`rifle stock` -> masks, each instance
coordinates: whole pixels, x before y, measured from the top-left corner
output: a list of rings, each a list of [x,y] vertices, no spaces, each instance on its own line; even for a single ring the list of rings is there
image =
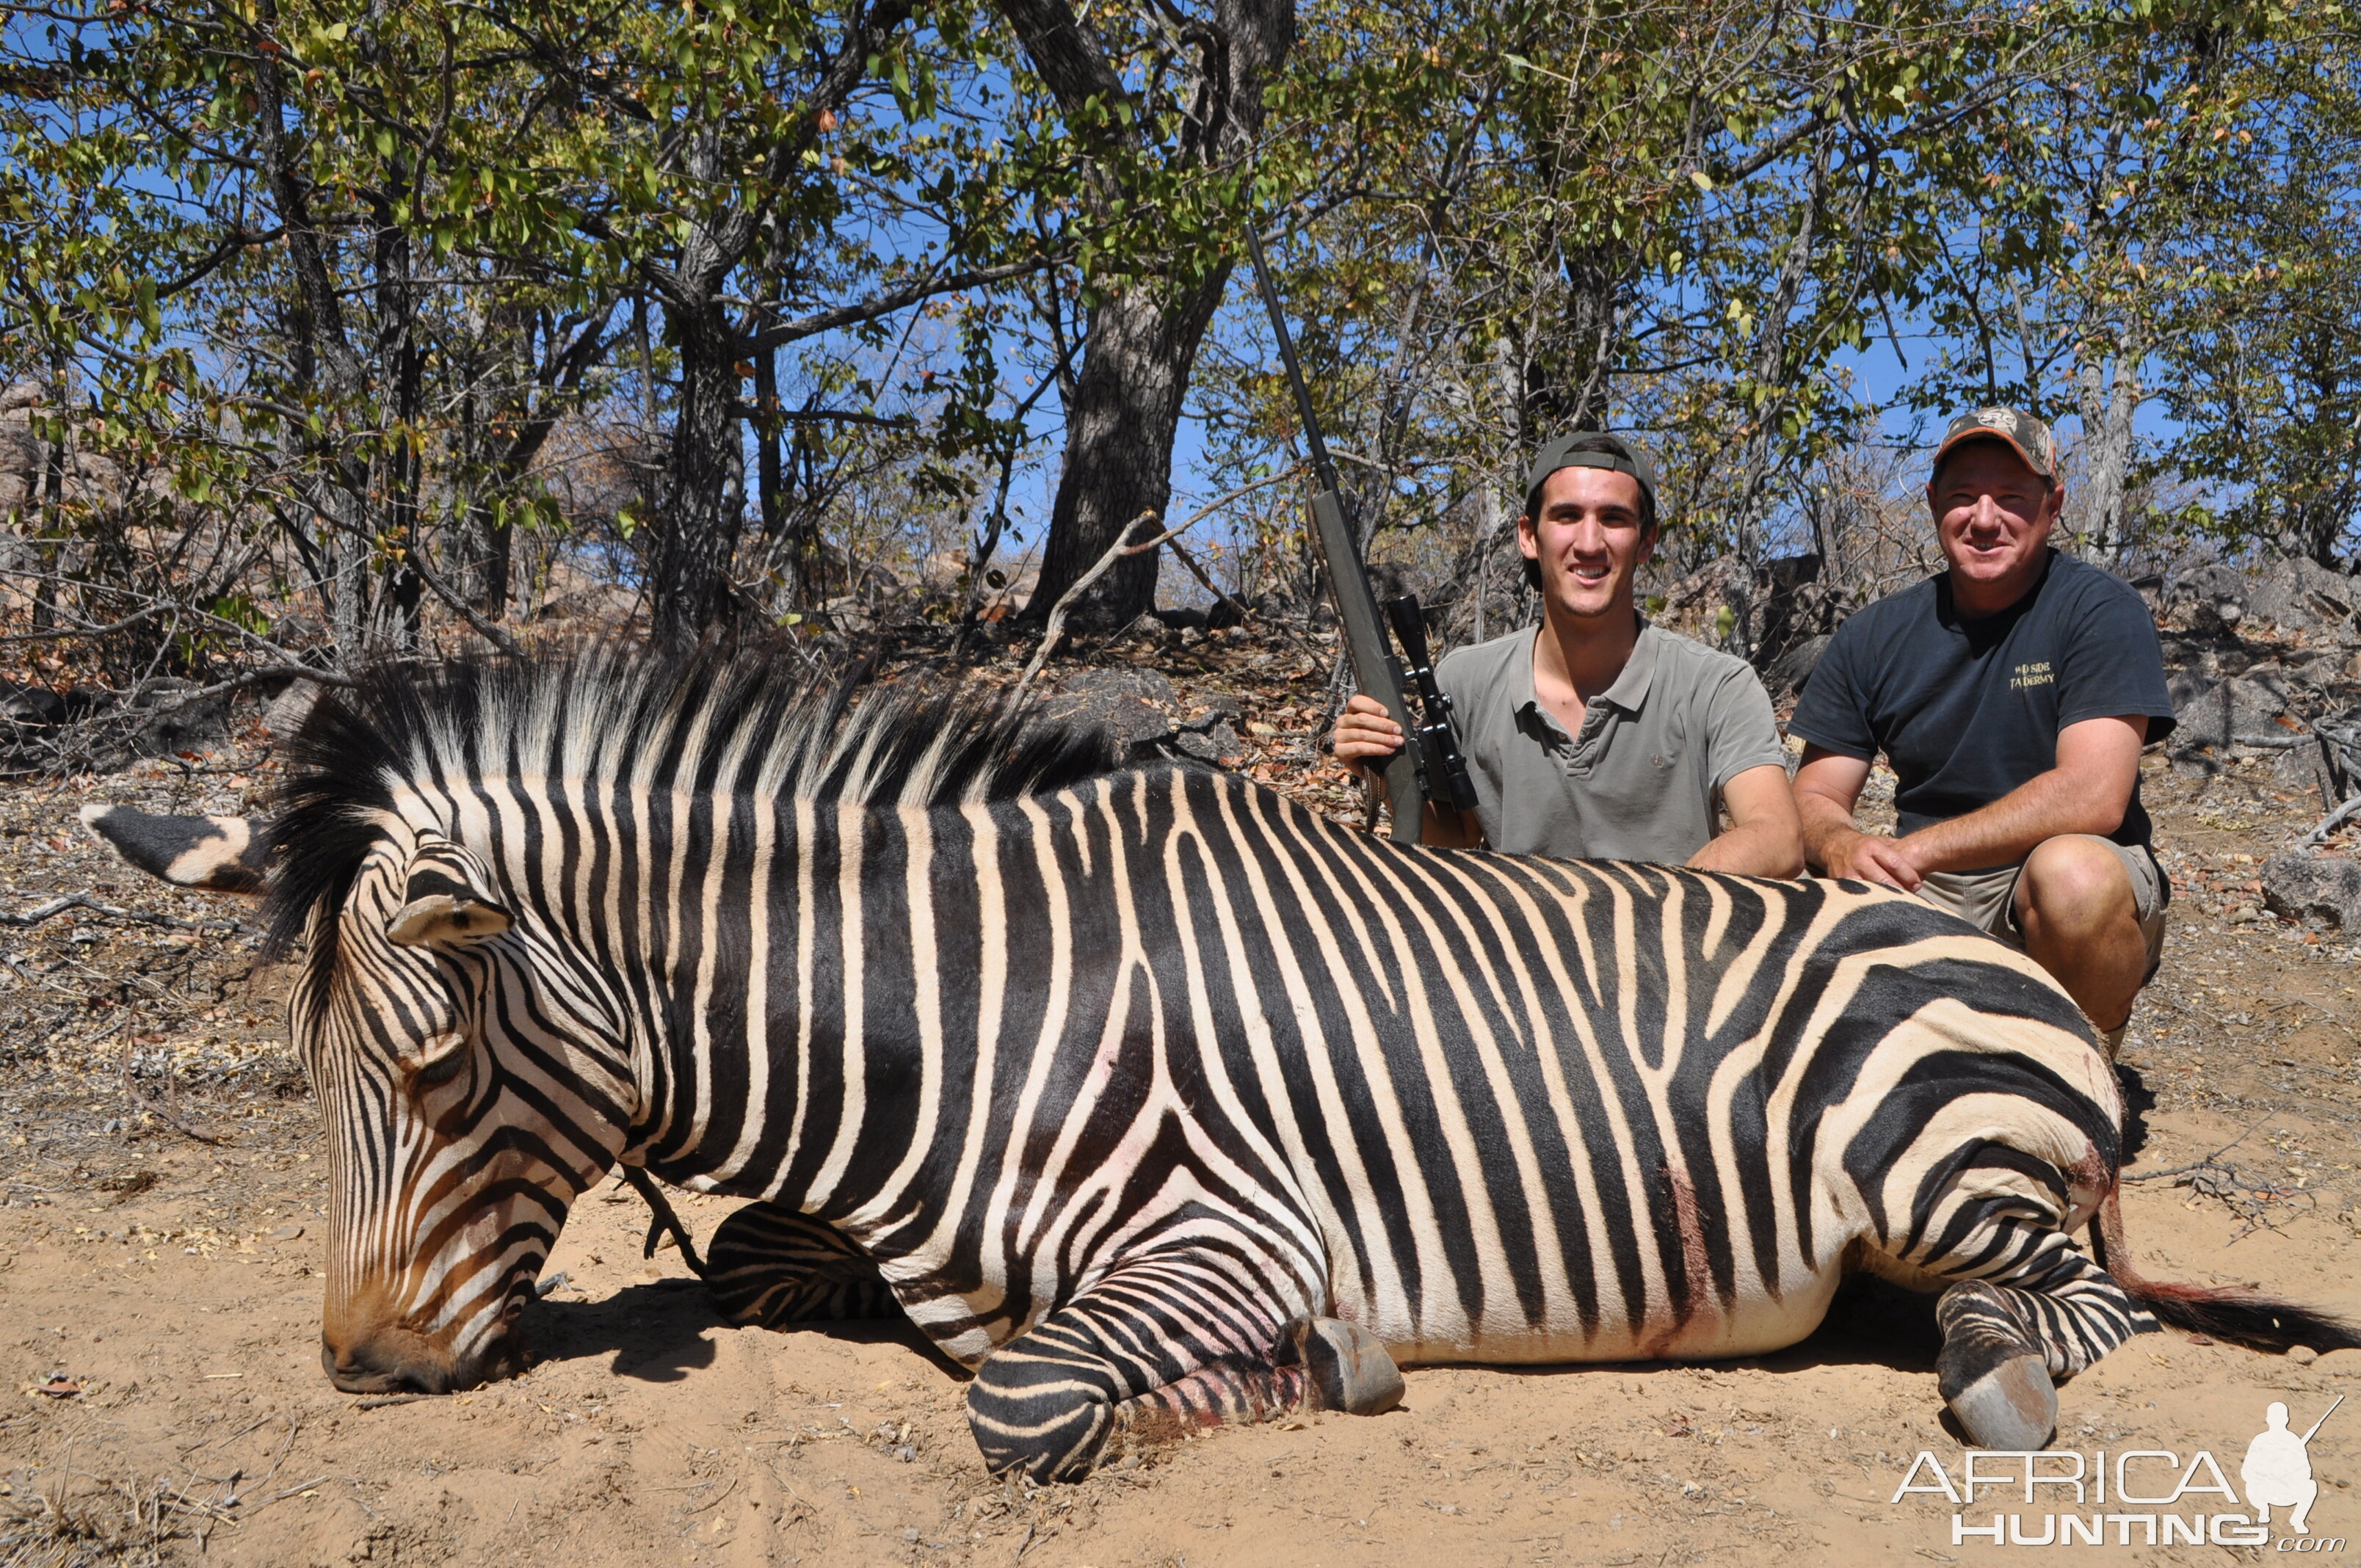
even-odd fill
[[[1408,709],[1400,667],[1390,652],[1375,597],[1359,557],[1356,539],[1334,487],[1316,492],[1310,504],[1319,547],[1327,565],[1330,591],[1359,690],[1376,698],[1402,729],[1406,744],[1386,762],[1381,779],[1390,810],[1390,837],[1402,843],[1420,840],[1426,801],[1414,752],[1415,729]]]

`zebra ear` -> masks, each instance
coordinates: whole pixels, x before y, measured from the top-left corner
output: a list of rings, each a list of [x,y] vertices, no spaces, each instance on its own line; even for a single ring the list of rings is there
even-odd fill
[[[132,866],[173,885],[220,892],[252,893],[261,891],[267,869],[260,839],[245,817],[154,815],[122,806],[90,803],[80,808],[81,822]]]
[[[495,938],[511,928],[514,918],[482,884],[469,861],[445,845],[423,849],[410,869],[404,890],[405,903],[387,920],[387,938],[399,946],[445,948],[471,946]]]

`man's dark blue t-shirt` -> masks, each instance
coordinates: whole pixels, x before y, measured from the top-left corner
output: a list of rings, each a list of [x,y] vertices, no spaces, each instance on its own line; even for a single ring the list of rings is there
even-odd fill
[[[1799,698],[1788,730],[1828,751],[1872,762],[1882,750],[1897,776],[1898,831],[1905,833],[1981,808],[2056,765],[2056,736],[2064,727],[2096,717],[2145,715],[2151,742],[2169,733],[2174,722],[2158,636],[2142,600],[2125,583],[2099,569],[2052,551],[2041,579],[2012,607],[1988,617],[1962,620],[1954,609],[1947,574],[1868,605],[1841,624]],[[2151,828],[2136,784],[2124,819],[2110,839],[2123,845],[2147,845]]]

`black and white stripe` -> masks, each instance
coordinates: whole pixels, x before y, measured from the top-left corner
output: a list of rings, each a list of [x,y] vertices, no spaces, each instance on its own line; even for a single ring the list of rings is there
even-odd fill
[[[2048,1376],[2069,1374],[2191,1299],[2099,1267],[2071,1237],[2114,1201],[2122,1108],[2115,1080],[2070,1000],[2030,961],[1917,903],[1872,887],[1401,848],[1336,824],[1237,777],[1172,764],[1110,770],[1087,739],[1020,732],[987,705],[880,695],[842,717],[745,661],[670,665],[613,649],[566,663],[383,676],[324,700],[299,741],[274,895],[279,928],[313,935],[295,1024],[338,1135],[340,1288],[438,1371],[359,1355],[391,1376],[449,1382],[496,1365],[517,1301],[576,1194],[616,1157],[681,1185],[763,1201],[714,1251],[734,1309],[752,1320],[846,1310],[868,1279],[817,1226],[868,1259],[913,1321],[977,1375],[969,1407],[988,1462],[1045,1476],[1081,1474],[1114,1442],[1312,1404],[1378,1409],[1400,1389],[1393,1361],[1560,1362],[1739,1355],[1789,1344],[1813,1330],[1848,1266],[1954,1290],[1943,1390],[1981,1438],[2047,1437]],[[2286,1307],[2208,1300],[2215,1330],[2268,1339],[2268,1317],[2324,1348],[2342,1329]],[[440,1086],[401,1065],[456,1036],[468,1068]],[[391,941],[387,923],[437,896],[417,936]]]

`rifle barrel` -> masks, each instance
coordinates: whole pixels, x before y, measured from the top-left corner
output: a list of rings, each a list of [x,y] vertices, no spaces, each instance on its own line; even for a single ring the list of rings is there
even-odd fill
[[[1298,410],[1311,459],[1322,488],[1333,491],[1338,488],[1336,474],[1324,444],[1284,313],[1258,238],[1250,224],[1245,233],[1259,291],[1269,315],[1284,367]]]

